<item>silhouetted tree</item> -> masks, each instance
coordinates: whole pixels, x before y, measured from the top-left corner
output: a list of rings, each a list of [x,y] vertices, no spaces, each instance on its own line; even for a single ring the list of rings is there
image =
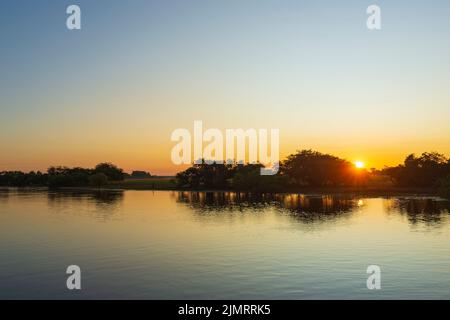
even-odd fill
[[[443,155],[436,152],[425,152],[419,157],[417,157],[413,154],[408,155],[405,160],[403,165],[385,168],[383,172],[391,177],[399,186],[418,187],[437,187],[440,179],[441,179],[450,173],[450,169],[449,160]]]
[[[327,154],[323,154],[319,152],[310,150],[303,150],[289,156],[282,164],[281,169],[282,174],[288,177],[291,183],[296,186],[324,187],[325,186],[340,186],[360,184],[364,184],[365,170],[356,170],[353,164],[346,160]]]
[[[26,186],[43,186],[47,184],[47,175],[42,173],[38,171],[36,172],[32,171],[28,173],[24,173],[19,171],[4,171],[0,173],[0,185],[7,186],[25,187]]]
[[[108,181],[108,177],[103,173],[95,173],[89,177],[89,184],[95,187],[101,187],[107,185]]]
[[[198,187],[215,189],[226,188],[228,185],[228,181],[231,177],[231,165],[214,163],[210,164],[206,164],[202,159],[202,163],[196,164],[184,171],[177,174],[176,177],[177,185],[181,187],[200,188]]]
[[[232,172],[233,177],[232,180],[232,185],[235,190],[249,191],[262,192],[279,192],[286,188],[288,184],[288,180],[286,176],[276,175],[261,175],[260,171],[263,166],[262,164],[254,164],[240,165],[240,164],[233,167]]]
[[[122,181],[124,178],[124,174],[123,170],[119,168],[115,165],[110,163],[101,163],[96,166],[94,170],[95,173],[102,173],[106,175],[110,181]]]
[[[149,172],[141,171],[132,171],[130,178],[136,179],[140,179],[151,178],[151,174]]]
[[[93,169],[88,169],[77,167],[71,168],[59,166],[57,167],[50,167],[47,172],[48,176],[48,186],[57,188],[58,187],[77,187],[84,186],[88,185],[89,181],[89,176],[93,173]]]
[[[253,191],[260,191],[273,192],[280,191],[287,185],[286,178],[278,175],[274,176],[262,176],[259,171],[263,166],[260,164],[219,164],[215,163],[207,165],[204,161],[200,164],[196,164],[184,171],[177,174],[176,179],[178,187],[188,188],[221,189],[232,188],[236,190]]]

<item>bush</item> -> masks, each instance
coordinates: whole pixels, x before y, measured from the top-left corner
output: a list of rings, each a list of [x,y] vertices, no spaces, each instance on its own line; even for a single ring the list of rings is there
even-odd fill
[[[123,170],[119,168],[115,165],[110,163],[100,163],[95,167],[94,172],[97,173],[102,173],[107,176],[107,178],[111,181],[120,181],[124,180],[124,174]]]
[[[108,181],[108,177],[103,173],[98,173],[91,175],[89,178],[89,184],[92,186],[100,188],[101,187],[107,185]]]

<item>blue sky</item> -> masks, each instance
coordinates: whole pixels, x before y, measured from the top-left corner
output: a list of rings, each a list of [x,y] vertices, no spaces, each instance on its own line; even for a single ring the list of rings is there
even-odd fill
[[[175,169],[167,165],[170,155],[170,132],[176,128],[192,126],[193,120],[203,120],[208,127],[229,128],[281,128],[281,153],[288,154],[298,148],[312,148],[350,158],[361,158],[375,166],[400,162],[407,152],[421,152],[429,149],[450,153],[450,71],[450,1],[152,1],[134,0],[46,1],[2,0],[0,4],[0,147],[5,151],[0,158],[0,169],[44,169],[51,164],[90,165],[106,159],[128,168],[155,170],[161,173],[173,173]],[[66,7],[71,4],[80,5],[82,13],[82,31],[69,31],[66,27]],[[369,31],[366,27],[366,8],[371,4],[380,5],[382,14],[382,31]]]

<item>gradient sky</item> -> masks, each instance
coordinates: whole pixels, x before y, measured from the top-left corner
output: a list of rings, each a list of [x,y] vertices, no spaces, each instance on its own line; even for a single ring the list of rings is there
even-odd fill
[[[369,167],[398,164],[409,153],[435,150],[450,156],[450,1],[276,1],[254,0],[164,1],[132,0],[46,1],[2,0],[0,6],[0,170],[44,170],[51,165],[82,166],[91,167],[101,161],[110,161],[127,170],[147,170],[157,174],[172,174],[182,169],[171,164],[170,151],[174,144],[169,136],[175,128],[193,128],[193,120],[202,120],[206,128],[279,128],[281,157],[300,149],[309,148],[354,160],[364,160]],[[66,7],[71,4],[79,4],[82,11],[82,31],[69,31],[66,27]],[[380,5],[382,12],[382,31],[369,31],[366,27],[366,8],[371,4]]]

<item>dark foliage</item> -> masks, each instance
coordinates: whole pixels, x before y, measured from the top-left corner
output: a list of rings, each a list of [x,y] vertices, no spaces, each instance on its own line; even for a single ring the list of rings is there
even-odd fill
[[[47,175],[40,172],[35,172],[33,171],[29,173],[25,173],[18,171],[12,171],[6,172],[0,172],[0,185],[7,186],[23,187],[28,186],[43,186],[47,184]]]
[[[300,187],[327,187],[350,186],[360,185],[364,184],[368,173],[364,170],[356,170],[353,164],[348,161],[331,155],[309,150],[303,150],[289,156],[282,164],[281,169],[281,174],[287,177],[292,185]]]
[[[94,172],[97,173],[102,173],[106,175],[110,181],[120,181],[124,180],[124,171],[113,164],[109,163],[100,163],[95,167]]]
[[[288,157],[281,167],[279,172],[275,175],[264,176],[260,174],[261,164],[248,164],[244,165],[240,164],[228,165],[218,164],[208,165],[203,162],[202,164],[196,164],[184,171],[177,174],[177,183],[179,187],[191,188],[216,189],[227,187],[237,190],[274,192],[281,191],[294,187],[299,187],[354,186],[364,184],[368,173],[364,170],[356,170],[353,164],[345,160],[329,155],[309,150],[304,150]]]
[[[61,167],[50,167],[47,172],[47,182],[48,186],[53,188],[64,187],[76,187],[85,186],[89,184],[89,176],[94,173],[92,169],[77,168],[69,168],[59,166]]]
[[[142,179],[151,178],[152,176],[149,172],[141,171],[133,171],[130,176],[130,178],[135,179]]]
[[[108,181],[114,181],[123,180],[123,170],[109,163],[103,163],[96,166],[95,169],[89,169],[77,167],[73,168],[63,167],[64,166],[50,167],[47,171],[47,173],[35,172],[24,173],[19,171],[8,171],[0,172],[0,185],[4,186],[27,187],[47,186],[51,188],[68,187],[81,187],[93,185],[98,186],[102,186],[106,185]]]
[[[212,163],[214,164],[206,164],[203,160],[201,164],[195,164],[191,167],[184,171],[177,174],[176,177],[177,185],[180,187],[199,188],[199,187],[215,189],[227,188],[229,185],[229,180],[232,176],[232,165],[222,164]]]
[[[411,187],[438,187],[440,180],[450,174],[450,159],[448,159],[443,155],[436,152],[426,152],[417,158],[413,153],[407,156],[403,164],[395,167],[388,167],[383,170],[383,173],[391,177],[398,186]]]
[[[90,176],[89,177],[89,184],[92,186],[100,188],[100,187],[105,186],[108,182],[108,177],[103,173],[96,173]]]

